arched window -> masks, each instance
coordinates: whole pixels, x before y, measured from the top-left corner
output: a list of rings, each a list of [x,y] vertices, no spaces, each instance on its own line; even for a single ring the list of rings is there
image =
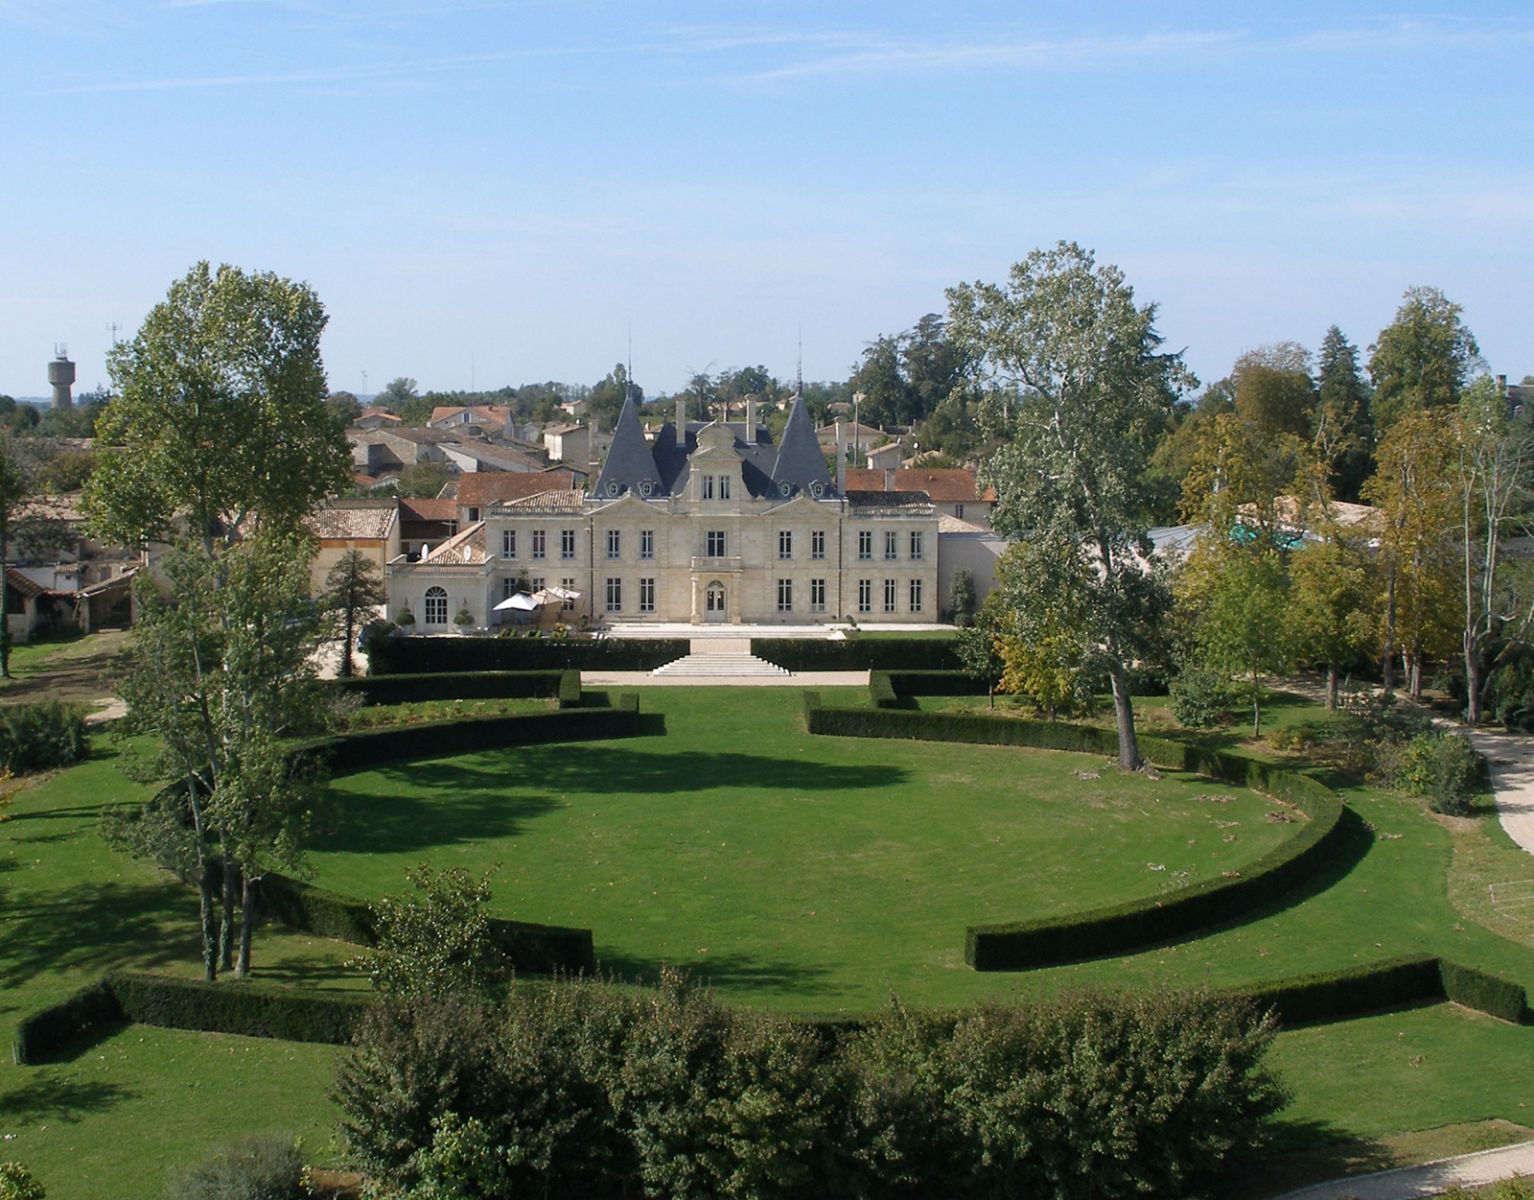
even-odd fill
[[[428,625],[445,625],[448,619],[447,610],[447,594],[444,588],[436,585],[427,589],[424,599],[424,622]]]

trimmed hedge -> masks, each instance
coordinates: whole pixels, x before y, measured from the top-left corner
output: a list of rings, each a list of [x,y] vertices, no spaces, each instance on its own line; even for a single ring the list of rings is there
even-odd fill
[[[396,728],[360,731],[310,742],[304,749],[325,756],[332,772],[338,774],[371,768],[379,763],[458,754],[484,749],[520,745],[636,736],[639,731],[637,701],[632,708],[564,709],[555,712],[474,717]]]
[[[1439,960],[1442,993],[1448,1000],[1515,1024],[1526,1023],[1530,1013],[1524,988],[1516,983],[1493,976],[1476,968],[1454,963],[1448,960]]]
[[[1395,1010],[1444,1000],[1439,960],[1431,957],[1401,957],[1357,968],[1282,979],[1271,983],[1230,990],[1227,995],[1250,1000],[1261,1009],[1273,1008],[1283,1026],[1292,1026],[1330,1022],[1378,1012]]]
[[[18,1066],[43,1062],[71,1043],[104,1025],[124,1022],[127,1018],[112,989],[102,980],[81,989],[63,1001],[23,1019],[17,1025],[13,1040],[13,1059]]]
[[[298,931],[365,946],[376,945],[377,933],[375,919],[366,902],[314,887],[279,874],[268,874],[262,878],[260,895],[263,913]],[[519,973],[592,972],[596,968],[591,930],[491,918],[490,935]]]
[[[412,637],[373,639],[368,649],[370,675],[579,669],[613,671],[648,671],[686,655],[690,649],[689,639],[635,639]]]
[[[581,676],[579,670],[567,670],[560,674],[557,687],[557,700],[559,709],[580,707],[583,699]]]
[[[934,638],[886,638],[833,641],[814,638],[764,638],[751,638],[750,649],[752,654],[791,671],[904,670],[958,671],[961,667],[954,640]]]
[[[546,698],[562,697],[566,675],[574,675],[577,692],[579,688],[579,673],[554,670],[420,673],[403,675],[354,676],[332,680],[332,686],[344,695],[357,695],[365,705],[392,705],[411,702],[465,699]]]
[[[888,709],[898,707],[900,702],[887,672],[875,671],[870,674],[868,688],[870,699],[874,707],[880,709]]]
[[[1180,937],[1272,901],[1302,883],[1338,852],[1345,835],[1344,806],[1332,791],[1311,778],[1236,755],[1202,750],[1162,739],[1140,738],[1141,753],[1163,767],[1199,773],[1276,796],[1298,807],[1310,819],[1293,837],[1244,867],[1237,878],[1205,879],[1173,894],[1144,898],[1054,918],[970,927],[966,932],[965,961],[976,970],[1020,970],[1127,952]],[[847,736],[905,738],[1018,746],[1094,753],[1112,757],[1118,742],[1114,731],[1060,723],[903,711],[813,707],[805,701],[809,732]]]
[[[885,672],[896,695],[901,697],[922,696],[985,695],[987,691],[985,681],[959,670],[894,670]]]
[[[311,990],[246,981],[224,980],[218,983],[115,970],[104,978],[126,1017],[135,1022],[162,1027],[309,1042],[348,1044],[372,997],[367,993]]]

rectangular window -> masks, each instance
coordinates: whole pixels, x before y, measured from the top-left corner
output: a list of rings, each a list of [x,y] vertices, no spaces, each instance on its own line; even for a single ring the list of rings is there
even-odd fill
[[[909,535],[909,556],[912,561],[922,561],[924,554],[923,535],[921,531],[911,531]]]
[[[859,613],[867,613],[872,611],[872,581],[868,579],[859,579],[858,584],[858,594],[857,609]]]
[[[709,500],[713,499],[714,491],[714,476],[705,475],[701,477],[700,486],[700,498],[704,500]]]
[[[956,503],[954,507],[955,508],[954,515],[958,518],[962,519],[965,515],[965,505],[962,503]]]
[[[909,580],[909,610],[914,613],[923,611],[923,581],[917,578]]]
[[[576,589],[576,580],[572,577],[561,578],[560,584],[561,588],[570,593],[574,593]],[[573,595],[565,598],[561,604],[561,611],[573,611],[577,605]]]
[[[826,580],[822,578],[817,578],[810,581],[810,611],[818,613],[824,612],[826,604]]]
[[[469,506],[467,510],[467,515],[469,523],[477,522],[480,518],[480,509],[476,506]]]
[[[873,540],[872,531],[858,531],[858,560],[868,560],[872,558]]]
[[[894,531],[886,531],[884,535],[884,560],[891,561],[898,559],[898,534]]]
[[[791,560],[793,556],[793,534],[791,530],[780,530],[778,534],[778,559],[783,560]]]
[[[622,578],[610,577],[606,579],[606,611],[612,613],[621,612],[622,604]]]
[[[621,531],[616,529],[609,529],[606,534],[606,555],[608,559],[619,559],[621,555]]]
[[[575,558],[576,550],[576,531],[572,529],[563,529],[560,535],[560,557],[567,560]]]
[[[651,613],[655,611],[655,579],[651,577],[643,577],[638,580],[639,591],[638,600],[638,610],[642,613]]]
[[[896,612],[897,594],[896,580],[888,579],[884,583],[884,595],[883,612],[892,613]]]
[[[545,588],[545,578],[542,576],[532,576],[529,580],[529,591],[535,593]]]
[[[718,495],[720,500],[728,500],[731,496],[731,477],[726,475],[722,475],[718,477]]]
[[[706,556],[711,557],[724,557],[726,553],[726,531],[707,531],[706,536]]]
[[[541,529],[536,529],[531,532],[531,558],[536,559],[542,559],[546,557],[546,532]]]
[[[811,558],[815,560],[823,560],[825,556],[825,532],[821,530],[816,530],[811,532]]]
[[[649,560],[654,558],[654,531],[649,529],[640,531],[640,542],[639,557],[643,560]]]
[[[516,538],[516,529],[505,529],[502,536],[502,557],[508,559],[514,559],[517,553]]]
[[[517,590],[517,580],[512,577],[508,576],[502,578],[502,589],[501,599],[506,599],[513,595]]]
[[[786,613],[792,612],[793,607],[792,598],[792,579],[778,579],[777,584],[777,612]]]

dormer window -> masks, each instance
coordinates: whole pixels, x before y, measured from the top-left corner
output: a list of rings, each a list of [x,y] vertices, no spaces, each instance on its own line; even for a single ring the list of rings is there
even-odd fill
[[[729,500],[731,495],[731,477],[727,475],[722,475],[718,477],[718,495],[720,500]]]
[[[702,475],[700,482],[700,499],[705,500],[712,500],[714,496],[714,476]]]

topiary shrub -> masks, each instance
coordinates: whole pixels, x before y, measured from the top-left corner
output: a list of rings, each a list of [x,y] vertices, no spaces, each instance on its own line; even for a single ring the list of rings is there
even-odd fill
[[[1227,682],[1221,674],[1206,667],[1194,665],[1185,668],[1166,686],[1173,715],[1184,726],[1190,728],[1210,728],[1224,723],[1229,718],[1229,695]]]
[[[302,1181],[304,1165],[298,1144],[290,1134],[267,1133],[243,1137],[220,1148],[203,1162],[172,1175],[166,1194],[168,1200],[300,1200],[306,1194]]]

